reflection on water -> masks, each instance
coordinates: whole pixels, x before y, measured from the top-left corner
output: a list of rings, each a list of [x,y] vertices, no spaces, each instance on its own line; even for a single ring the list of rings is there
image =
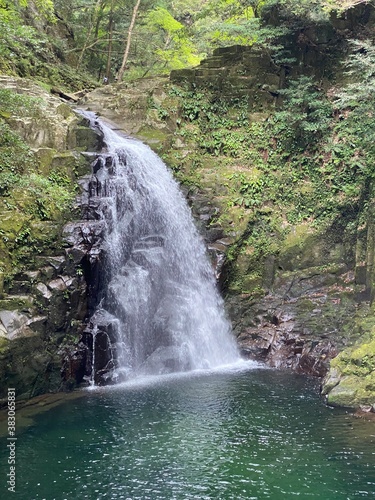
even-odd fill
[[[296,496],[300,498],[343,499],[361,497],[367,498],[375,495],[375,428],[373,423],[352,418],[343,411],[326,408],[317,395],[317,382],[303,377],[263,369],[237,370],[167,377],[116,387],[87,392],[84,397],[69,402],[38,417],[34,426],[20,435],[17,444],[17,498],[24,499],[163,499],[287,499]]]

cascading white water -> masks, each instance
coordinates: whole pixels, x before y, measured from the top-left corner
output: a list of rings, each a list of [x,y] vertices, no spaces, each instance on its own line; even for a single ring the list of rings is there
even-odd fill
[[[103,134],[107,150],[96,163],[96,181],[100,198],[100,213],[105,225],[104,231],[106,262],[104,268],[105,276],[100,304],[91,319],[92,331],[96,333],[104,328],[110,340],[107,344],[112,352],[106,370],[108,378],[113,381],[131,378],[141,374],[155,374],[215,367],[236,362],[239,356],[229,323],[224,314],[223,302],[217,290],[212,267],[207,257],[205,247],[196,229],[188,206],[174,179],[163,162],[149,147],[138,141],[121,136],[95,118],[95,124]],[[95,116],[86,113],[92,120]],[[94,340],[93,349],[97,348]]]

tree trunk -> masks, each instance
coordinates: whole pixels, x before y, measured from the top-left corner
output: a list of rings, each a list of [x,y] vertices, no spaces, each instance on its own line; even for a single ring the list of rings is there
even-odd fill
[[[108,27],[109,33],[109,40],[108,45],[107,60],[106,71],[105,75],[109,82],[109,80],[111,65],[112,48],[113,44],[113,0],[111,2],[111,7],[109,23],[109,29]]]
[[[126,46],[125,50],[121,67],[118,74],[118,80],[121,81],[123,77],[126,65],[128,58],[130,47],[132,34],[137,14],[141,0],[137,0],[137,1],[134,7],[133,12],[132,18],[130,23],[128,33]]]
[[[82,48],[76,67],[76,69],[80,69],[80,68],[84,55],[91,40],[90,40],[93,29],[94,29],[95,17],[100,6],[101,0],[97,0],[97,1],[93,9],[93,11],[90,25],[83,48]]]

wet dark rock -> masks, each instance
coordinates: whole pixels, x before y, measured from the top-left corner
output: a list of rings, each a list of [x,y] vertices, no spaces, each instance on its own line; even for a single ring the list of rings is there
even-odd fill
[[[346,344],[345,330],[355,316],[358,306],[354,289],[354,273],[335,275],[323,267],[320,272],[315,268],[310,270],[298,271],[290,275],[279,270],[270,291],[263,298],[253,299],[246,295],[227,297],[228,313],[232,320],[239,344],[243,352],[247,357],[264,361],[274,367],[291,369],[297,372],[322,377],[326,375],[330,361]]]
[[[105,385],[110,381],[116,379],[114,371],[117,366],[113,356],[112,347],[113,341],[117,336],[117,325],[116,318],[104,314],[102,317],[96,316],[92,318],[96,322],[95,327],[91,321],[83,332],[82,343],[85,347],[87,354],[85,360],[86,362],[84,372],[86,379],[97,385]]]
[[[0,294],[0,388],[0,398],[6,396],[6,387],[10,385],[15,387],[18,396],[28,398],[45,392],[71,389],[82,381],[86,365],[86,347],[79,343],[88,309],[89,271],[87,262],[100,260],[100,253],[95,245],[101,234],[102,230],[97,220],[91,222],[83,220],[66,226],[62,247],[42,248],[28,268],[16,275],[13,280],[5,286],[2,279]],[[73,124],[69,130],[70,140],[76,147],[79,142],[74,140],[74,126],[79,127],[79,120],[69,111],[69,118]],[[89,129],[86,140],[102,148],[100,140],[91,140],[96,135]],[[58,167],[66,155],[58,159],[53,157],[53,149],[43,148],[48,152],[52,151],[52,159]],[[36,140],[41,141],[45,140],[45,132]]]
[[[64,348],[58,353],[62,356],[63,360],[61,371],[61,377],[64,382],[64,388],[69,390],[74,388],[78,385],[82,383],[85,373],[85,367],[87,362],[88,348],[82,343],[81,343],[75,348]]]

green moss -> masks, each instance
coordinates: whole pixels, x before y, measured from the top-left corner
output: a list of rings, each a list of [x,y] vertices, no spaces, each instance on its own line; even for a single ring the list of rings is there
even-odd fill
[[[289,249],[297,248],[302,249],[306,243],[306,239],[310,236],[313,231],[310,224],[306,223],[303,223],[298,225],[291,227],[286,237],[283,242],[283,248],[287,253]]]
[[[165,143],[169,136],[168,131],[163,130],[156,128],[149,127],[145,126],[138,131],[137,136],[138,137],[149,145],[153,149],[154,149],[158,152],[162,152]]]
[[[38,169],[40,173],[47,176],[51,168],[52,162],[56,154],[56,150],[51,148],[39,148],[35,153],[35,155],[39,165]]]
[[[373,310],[370,309],[364,317],[359,316],[355,324],[355,331],[362,333],[361,337],[354,346],[345,349],[335,358],[331,361],[329,375],[327,378],[327,386],[323,388],[328,395],[328,403],[333,404],[354,407],[362,405],[375,403],[375,316]],[[336,380],[335,387],[331,388],[329,381],[330,378]]]
[[[2,110],[18,116],[40,116],[43,105],[43,100],[40,98],[29,96],[25,94],[20,94],[9,89],[0,88],[0,109]]]
[[[0,231],[3,238],[7,243],[9,241],[14,242],[21,230],[24,225],[28,220],[26,215],[18,211],[8,211],[3,211],[0,221]]]
[[[56,113],[57,113],[63,117],[65,119],[75,116],[71,108],[68,104],[64,103],[61,103],[56,109]]]
[[[334,387],[328,394],[327,399],[328,404],[337,406],[356,407],[363,405],[373,405],[375,402],[375,373],[372,373],[366,376],[354,376],[354,375],[342,377],[339,384]]]
[[[252,272],[243,276],[243,277],[240,289],[241,293],[250,294],[255,290],[259,292],[262,288],[263,282],[263,276],[260,274],[256,272]]]
[[[26,399],[46,392],[59,390],[61,384],[60,367],[60,358],[56,351],[56,347],[45,342],[39,335],[33,337],[17,339],[10,343],[8,349],[6,345],[0,353],[0,385],[3,389],[10,385],[15,388],[19,396],[23,395]],[[5,390],[0,392],[0,398],[6,395]]]
[[[48,178],[56,184],[62,186],[68,186],[71,182],[76,180],[78,170],[80,166],[80,157],[74,152],[68,152],[64,153],[58,153],[53,156],[49,174]]]
[[[79,151],[85,152],[90,151],[96,151],[98,144],[98,135],[94,131],[89,128],[88,124],[84,125],[79,125],[75,127],[75,141],[74,148]]]
[[[29,309],[33,305],[31,297],[10,296],[0,300],[0,310],[8,310],[10,311],[21,310]]]
[[[369,341],[345,350],[338,355],[331,363],[332,368],[335,368],[340,371],[343,375],[366,376],[374,372],[375,372],[375,331],[372,332],[373,338]]]
[[[67,90],[80,90],[83,88],[95,88],[97,85],[93,78],[65,64],[55,55],[60,52],[56,50],[56,37],[52,42],[44,32],[29,26],[16,23],[4,23],[0,21],[0,27],[2,30],[2,37],[0,40],[0,51],[1,55],[0,66],[2,74],[13,75],[17,75],[26,78],[33,78],[46,88],[50,86],[58,86]]]
[[[335,386],[329,393],[327,399],[328,404],[338,406],[350,407],[354,407],[358,406],[358,385],[359,379],[356,377],[346,377],[340,380],[340,384]]]
[[[35,255],[41,252],[48,255],[61,251],[59,242],[62,226],[72,214],[72,204],[77,192],[77,177],[87,172],[89,160],[76,152],[57,152],[52,148],[41,148],[33,152],[28,145],[11,127],[0,118],[0,204],[0,269],[4,274],[6,282],[10,282],[14,274],[26,267],[33,265]],[[0,110],[11,113],[14,119],[11,123],[17,127],[17,116],[43,117],[46,110],[44,101],[40,98],[30,98],[9,90],[0,89]],[[70,107],[62,103],[58,108],[59,115],[69,120],[72,113]],[[98,137],[87,128],[91,139],[97,143]],[[26,81],[24,85],[26,89],[30,86],[30,92],[35,90],[32,84]],[[74,126],[78,121],[74,121],[70,125]],[[74,134],[72,127],[72,139]]]
[[[6,338],[2,337],[0,337],[0,359],[3,354],[5,354],[9,346],[9,342]]]

